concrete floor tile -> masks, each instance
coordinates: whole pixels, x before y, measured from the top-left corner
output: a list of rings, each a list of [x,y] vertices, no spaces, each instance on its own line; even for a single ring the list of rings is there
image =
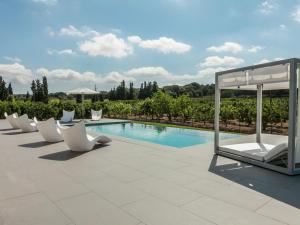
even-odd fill
[[[0,218],[2,218],[2,224],[0,219],[0,224],[11,225],[46,225],[67,225],[71,223],[70,219],[67,218],[51,201],[46,198],[43,194],[38,193],[36,194],[29,195],[22,197],[8,200],[0,201]]]
[[[37,189],[44,193],[53,201],[58,201],[58,200],[81,194],[86,193],[90,191],[87,187],[82,184],[79,183],[66,175],[62,174],[57,174],[56,176],[48,177],[46,177],[35,182]]]
[[[148,225],[206,225],[210,225],[214,224],[203,219],[193,215],[180,208],[173,205],[152,197],[147,198],[131,204],[127,205],[123,207],[126,211],[133,215],[144,223]]]
[[[115,165],[115,166],[108,168],[110,169],[105,169],[103,172],[115,178],[120,181],[127,182],[135,181],[136,180],[147,177],[148,175],[135,169],[126,166],[120,165]]]
[[[211,197],[216,198],[221,200],[232,204],[238,206],[251,210],[255,210],[270,200],[270,198],[264,195],[257,192],[252,192],[241,189],[234,186],[220,183],[210,180],[202,179],[198,181],[184,186],[192,190]]]
[[[156,178],[145,178],[147,179],[142,179],[135,182],[131,183],[131,185],[161,199],[163,199],[175,205],[179,206],[187,203],[197,199],[198,198],[202,196],[202,195],[194,191],[185,188],[175,184]]]
[[[226,203],[225,202],[208,197],[203,197],[182,207],[194,214],[207,219],[208,220],[220,225],[278,225],[282,225],[284,224],[277,221],[263,216],[251,211]]]
[[[68,217],[72,219],[76,225],[121,225],[136,225],[141,221],[139,221],[111,203],[107,201],[92,193],[88,193],[83,195],[74,197],[57,202],[57,204],[61,209]]]
[[[105,199],[117,205],[117,206],[121,206],[126,204],[131,203],[144,198],[148,196],[145,192],[141,191],[133,186],[133,185],[116,180],[115,178],[106,176],[107,177],[102,177],[98,179],[91,179],[86,181],[85,184],[87,186],[93,191]]]
[[[259,214],[270,217],[288,224],[291,225],[299,225],[300,221],[300,210],[285,203],[276,200],[272,200],[266,204],[256,212],[260,213]]]
[[[11,172],[9,172],[4,175],[0,176],[0,200],[2,200],[16,197],[26,195],[32,193],[34,193],[38,191],[36,187],[32,181],[25,177],[21,176],[18,174]]]

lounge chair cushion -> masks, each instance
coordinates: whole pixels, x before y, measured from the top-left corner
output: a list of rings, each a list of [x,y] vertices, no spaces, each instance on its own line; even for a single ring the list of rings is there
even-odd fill
[[[261,143],[244,143],[240,144],[237,144],[221,146],[220,150],[228,152],[234,154],[242,156],[256,160],[261,161],[269,162],[275,159],[276,158],[281,156],[286,153],[288,147],[287,143],[282,143],[278,145],[273,145]]]
[[[269,162],[278,157],[282,156],[282,155],[287,153],[288,148],[288,144],[286,143],[282,143],[278,145],[271,149],[264,157],[264,161]]]
[[[270,151],[273,147],[274,149],[274,145],[265,144],[259,143],[244,143],[240,144],[237,144],[221,146],[220,149],[220,150],[228,152],[234,154],[246,157],[260,161],[264,161],[264,157],[268,151]]]

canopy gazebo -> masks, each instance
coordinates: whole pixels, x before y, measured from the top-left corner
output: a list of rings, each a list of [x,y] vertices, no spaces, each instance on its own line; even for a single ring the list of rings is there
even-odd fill
[[[293,58],[289,59],[240,68],[215,73],[215,138],[214,142],[215,146],[215,154],[231,158],[248,163],[273,170],[290,175],[300,174],[300,114],[297,118],[297,112],[300,112],[300,94],[297,87],[300,87],[300,80],[299,73],[300,59]],[[249,142],[250,138],[242,143],[226,145],[220,144],[219,135],[220,106],[221,102],[221,90],[225,89],[254,90],[257,92],[256,123],[256,132],[254,140]],[[264,136],[262,133],[262,90],[282,90],[287,88],[289,92],[288,106],[289,110],[288,115],[288,137],[283,141],[277,145],[272,145],[273,142],[265,143]],[[274,143],[277,138],[274,134],[273,139]],[[278,159],[285,163],[278,164]]]
[[[94,90],[87,88],[79,88],[77,89],[72,90],[65,92],[69,95],[81,95],[81,99],[82,103],[81,102],[82,110],[82,118],[84,118],[84,95],[89,95],[98,94],[98,92]]]

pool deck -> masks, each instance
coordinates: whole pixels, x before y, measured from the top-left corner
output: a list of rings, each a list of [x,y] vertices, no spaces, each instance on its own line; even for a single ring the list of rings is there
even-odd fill
[[[112,137],[113,142],[106,146],[99,146],[90,152],[80,154],[71,152],[63,142],[53,144],[45,143],[38,132],[28,133],[22,133],[18,130],[10,130],[6,121],[0,119],[0,225],[126,225],[284,225],[299,225],[300,217],[300,176],[291,177],[267,170],[214,155],[212,144],[200,145],[179,149],[138,141]]]

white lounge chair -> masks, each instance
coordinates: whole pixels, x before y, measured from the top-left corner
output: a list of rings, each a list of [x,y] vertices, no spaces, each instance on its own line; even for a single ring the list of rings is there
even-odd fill
[[[75,113],[74,109],[73,111],[67,111],[63,110],[63,115],[60,120],[62,122],[69,122],[73,121]]]
[[[102,117],[102,109],[98,111],[96,111],[92,109],[91,112],[91,120],[95,121],[99,121]]]
[[[252,159],[264,162],[269,162],[287,153],[288,148],[288,144],[286,143],[282,143],[278,145],[274,145],[259,143],[244,143],[240,144],[237,144],[220,146],[220,150],[231,153],[232,154],[243,156]]]
[[[87,134],[85,126],[83,121],[80,122],[71,127],[62,126],[59,122],[58,120],[57,122],[58,126],[62,133],[65,142],[72,151],[76,151],[81,152],[88,151],[92,150],[96,143],[106,144],[107,143],[111,142],[111,139],[105,136],[101,135],[96,137],[90,134]]]
[[[35,117],[34,120],[36,122],[39,132],[44,139],[48,142],[54,142],[52,143],[63,141],[63,138],[60,130],[55,122],[54,118],[51,118],[45,121],[37,121]]]
[[[18,114],[16,113],[12,113],[14,114],[8,115],[5,111],[4,115],[11,126],[11,127],[15,129],[19,129],[19,126],[17,122]]]
[[[37,131],[37,127],[35,122],[29,119],[27,114],[25,114],[17,118],[17,123],[22,131],[25,132],[32,132]]]

